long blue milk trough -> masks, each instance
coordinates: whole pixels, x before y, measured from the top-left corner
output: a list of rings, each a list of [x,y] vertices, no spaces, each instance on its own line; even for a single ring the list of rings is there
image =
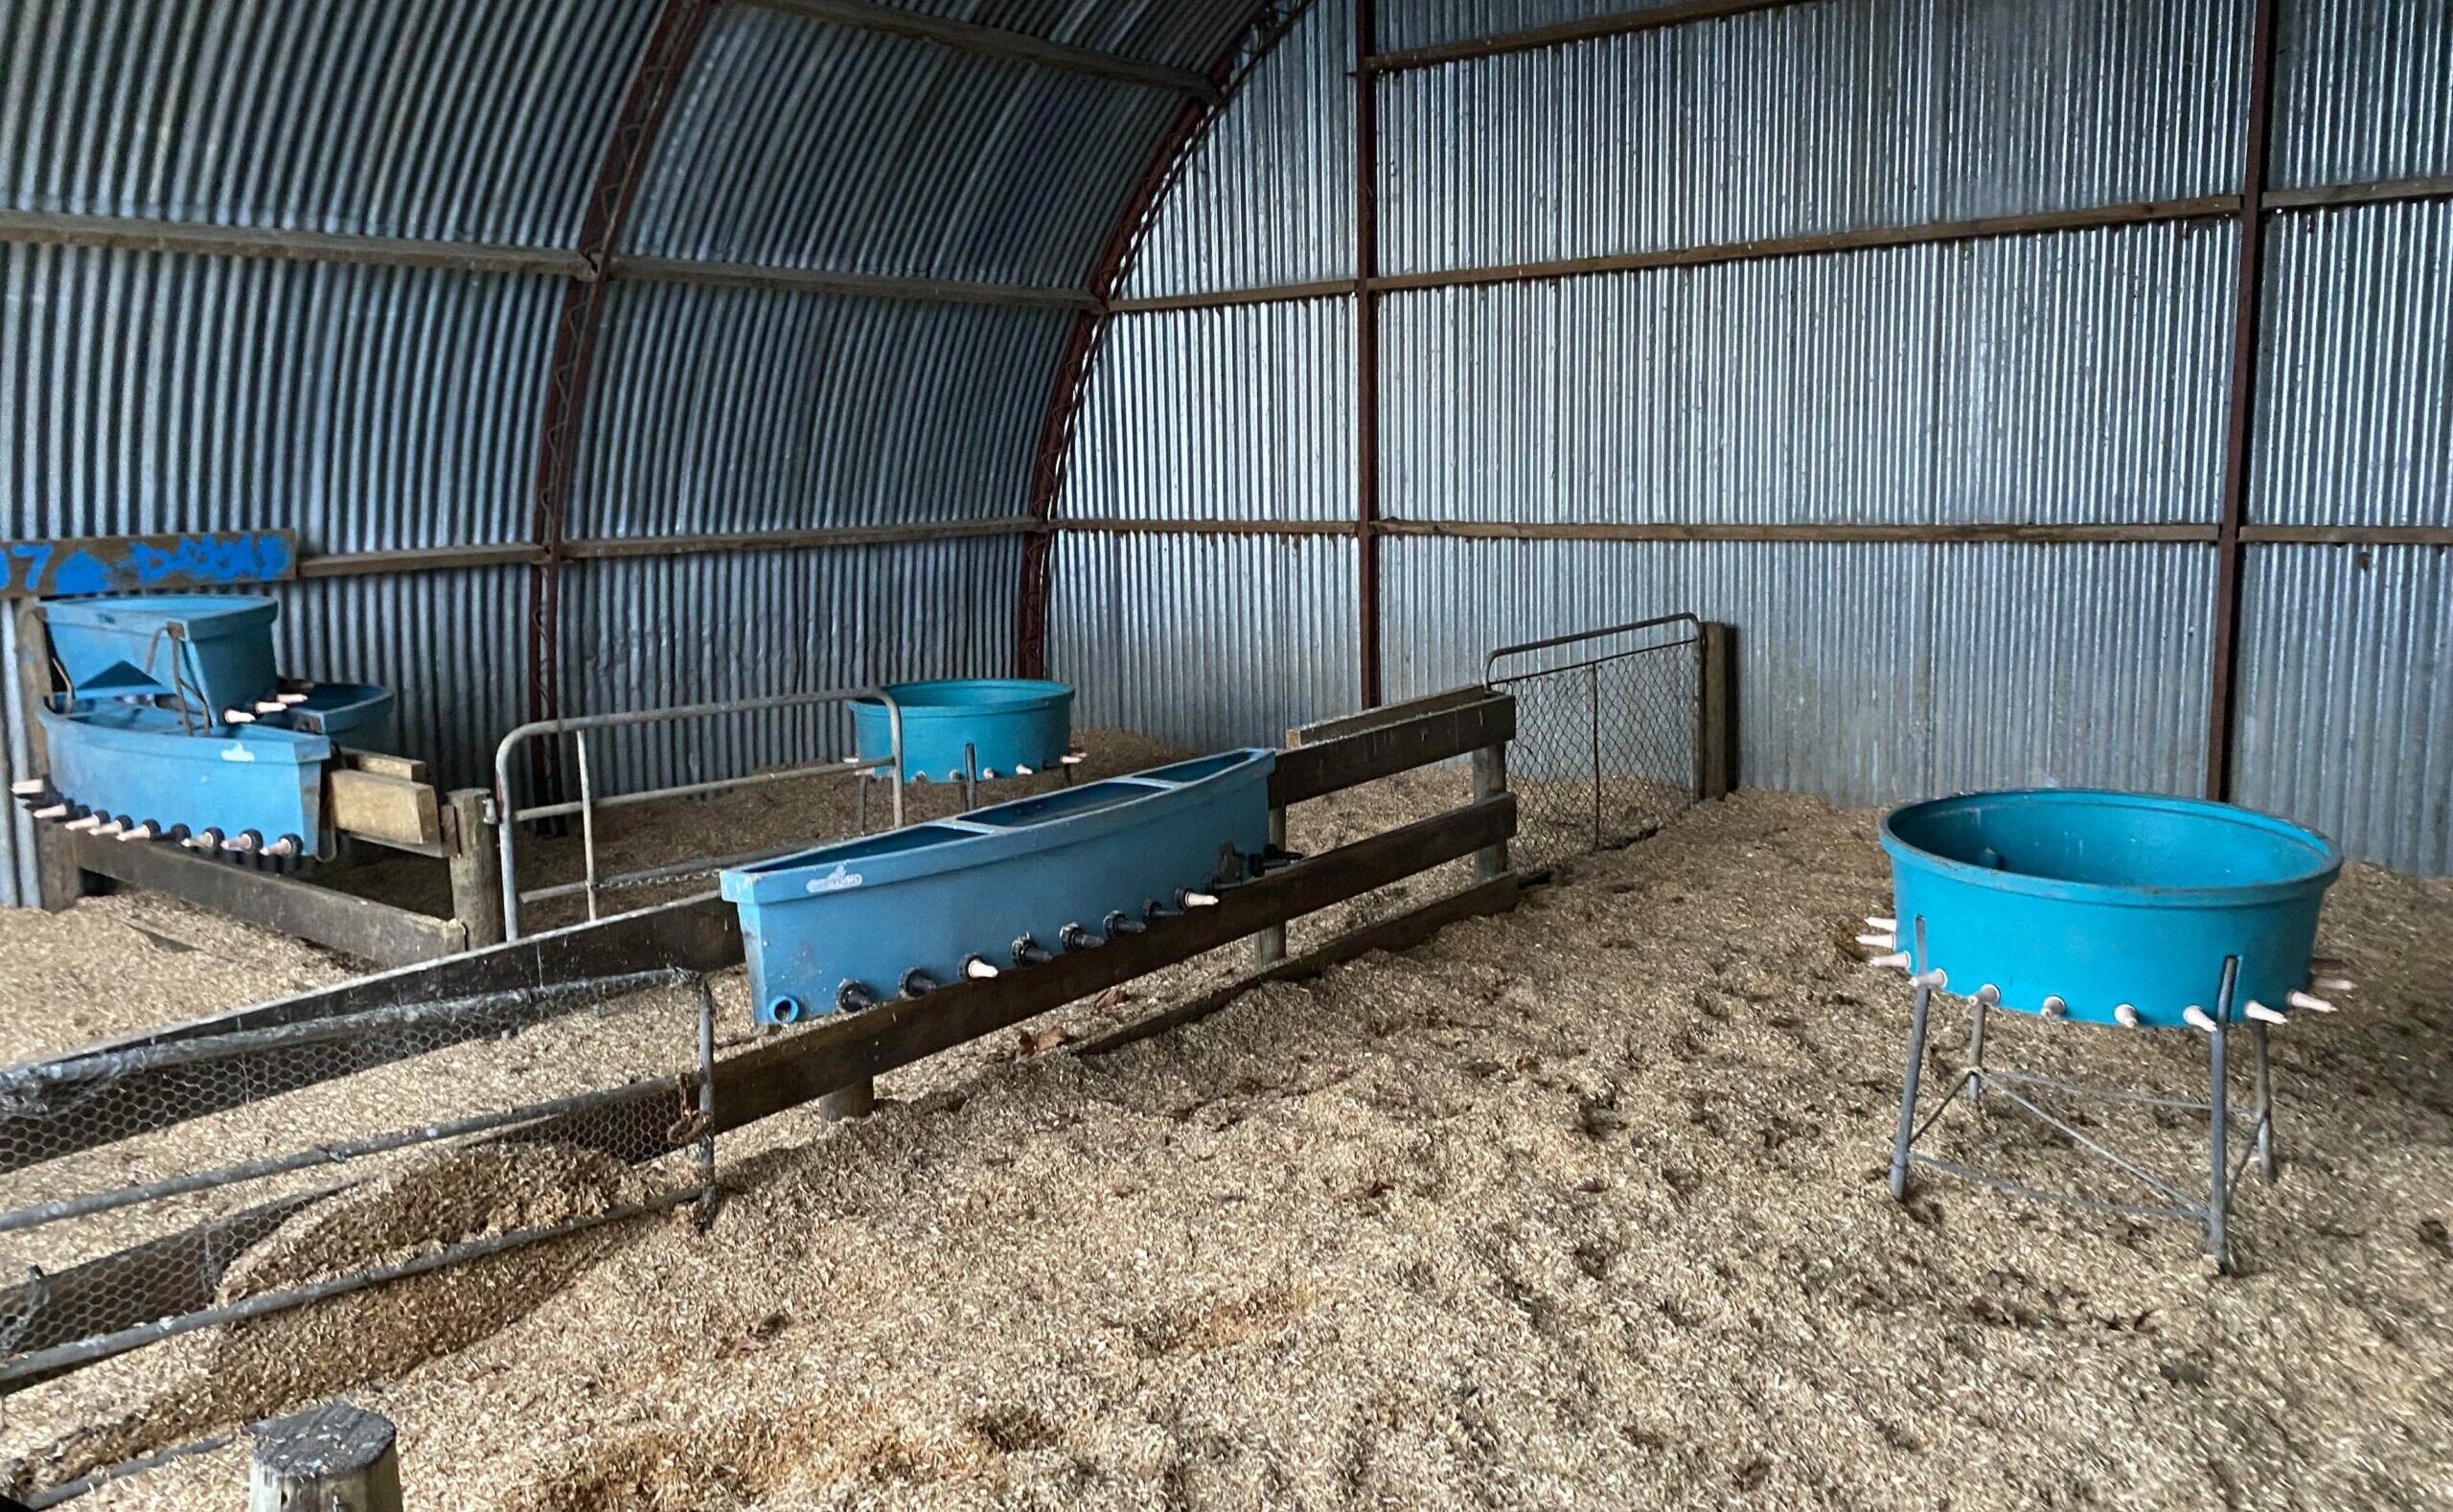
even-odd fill
[[[1947,990],[1967,997],[1993,986],[2004,1008],[2111,1024],[2125,1005],[2140,1028],[2180,1027],[2189,1007],[2216,1012],[2225,959],[2239,961],[2229,1019],[2236,1023],[2252,999],[2279,1009],[2306,982],[2323,897],[2343,863],[2322,835],[2276,817],[2224,804],[2158,795],[2080,790],[2027,790],[1964,795],[1907,805],[1885,817],[1880,840],[1892,859],[1898,949],[1913,951],[1916,918],[1926,926],[1924,968],[1945,973]]]
[[[750,975],[753,1014],[761,1023],[788,1023],[1036,962],[1062,950],[1092,948],[1109,934],[1182,906],[1183,895],[1245,880],[1266,849],[1272,749],[1248,747],[974,811],[964,815],[823,846],[722,873],[721,894],[739,909]]]

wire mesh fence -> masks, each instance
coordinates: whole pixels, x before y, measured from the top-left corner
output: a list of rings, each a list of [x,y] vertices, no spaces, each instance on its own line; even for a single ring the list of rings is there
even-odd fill
[[[1696,616],[1679,614],[1498,649],[1486,658],[1485,682],[1518,699],[1517,733],[1509,753],[1509,780],[1519,801],[1519,832],[1512,847],[1516,866],[1528,870],[1551,866],[1575,855],[1624,845],[1650,834],[1699,797],[1704,634]]]
[[[0,1072],[0,1395],[164,1340],[280,1312],[630,1218],[712,1200],[715,1166],[712,1094],[715,997],[702,975],[658,971],[280,1022],[276,1012],[187,1026]],[[13,1494],[60,1488],[19,1483]]]

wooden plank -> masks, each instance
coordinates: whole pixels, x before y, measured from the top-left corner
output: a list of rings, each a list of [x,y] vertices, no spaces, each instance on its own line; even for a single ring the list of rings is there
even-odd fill
[[[1805,0],[1671,0],[1671,4],[1483,36],[1372,55],[1364,57],[1362,69],[1365,76],[1429,68],[1532,50],[1560,47],[1631,34],[1737,16],[1760,11],[1809,2]]]
[[[543,553],[531,543],[504,544],[350,553],[309,557],[300,563],[299,575],[307,580],[490,567],[535,565],[545,561]]]
[[[1516,729],[1514,698],[1495,693],[1479,701],[1410,721],[1280,752],[1270,785],[1270,804],[1279,808],[1512,740]]]
[[[343,748],[340,753],[344,762],[353,769],[410,782],[425,782],[429,780],[427,764],[421,760],[380,753]]]
[[[327,820],[339,833],[398,848],[415,850],[441,857],[443,834],[438,794],[430,785],[342,767],[329,771],[326,777]]]
[[[294,536],[288,531],[204,532],[10,541],[0,553],[0,592],[38,596],[162,591],[237,586],[290,580],[298,574]]]
[[[597,921],[585,922],[487,949],[387,971],[291,997],[103,1042],[69,1053],[77,1056],[301,1023],[406,1004],[514,990],[549,988],[569,982],[665,969],[712,972],[742,963],[744,955],[736,910],[711,892]]]
[[[1190,96],[1212,106],[1224,96],[1220,85],[1206,76],[1185,69],[1051,40],[1038,35],[949,17],[932,16],[869,0],[749,0],[765,8],[823,22],[925,42],[932,45]]]
[[[1237,981],[1073,1046],[1075,1055],[1099,1056],[1209,1017],[1254,988],[1269,982],[1305,980],[1372,951],[1395,951],[1414,948],[1456,921],[1513,910],[1521,891],[1521,879],[1508,872],[1432,903],[1338,936],[1313,951],[1282,961]]]
[[[387,967],[427,961],[459,951],[463,944],[457,924],[284,877],[196,857],[172,844],[153,842],[129,843],[80,835],[70,837],[75,863],[86,871],[186,900],[225,914]]]
[[[1489,687],[1477,682],[1404,702],[1363,711],[1288,730],[1285,743],[1288,747],[1318,745],[1333,740],[1467,706],[1494,697]]]
[[[2189,524],[2042,524],[1989,522],[1950,524],[1737,523],[1572,521],[1527,523],[1406,520],[1382,520],[1380,530],[1402,537],[1511,540],[1590,540],[1683,542],[1858,543],[2212,544],[2216,538],[2215,526]]]

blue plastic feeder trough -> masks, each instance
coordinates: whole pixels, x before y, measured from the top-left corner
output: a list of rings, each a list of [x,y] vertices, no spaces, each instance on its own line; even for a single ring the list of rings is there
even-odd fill
[[[1996,1006],[2038,1014],[2058,998],[2057,1018],[2113,1024],[2120,1005],[2130,1004],[2138,1027],[2179,1028],[2189,1006],[2214,1012],[2227,956],[2239,962],[2230,1010],[2235,1022],[2250,1000],[2280,1006],[2306,982],[2322,897],[2340,871],[2341,858],[2325,836],[2296,825],[2236,807],[2181,798],[2078,790],[2039,790],[1966,795],[1913,804],[1894,811],[1884,821],[1881,842],[1891,857],[1899,949],[1914,951],[1912,920],[1923,920],[1926,954],[1918,969],[1943,972],[1950,989],[1966,996],[1988,984],[2000,994]]]
[[[1060,950],[1093,948],[1112,932],[1138,930],[1149,919],[1202,901],[1206,889],[1242,882],[1266,851],[1272,750],[1249,747],[974,811],[964,815],[833,844],[722,873],[721,894],[738,906],[745,938],[754,1015],[761,1023],[788,1023],[1037,963]]]
[[[1070,749],[1072,689],[1060,682],[1022,679],[955,679],[891,684],[883,690],[900,707],[903,724],[903,780],[961,782],[1059,770]],[[886,762],[894,755],[887,707],[877,699],[863,699],[852,703],[856,753],[863,762]],[[879,767],[877,775],[891,776],[889,769]]]
[[[2083,790],[2033,790],[1966,795],[1907,805],[1886,816],[1881,841],[1892,859],[1895,917],[1874,920],[1866,943],[1891,952],[1879,963],[1910,972],[1915,996],[1890,1189],[1904,1200],[1909,1169],[1919,1164],[2019,1193],[2202,1224],[2209,1253],[2228,1268],[2227,1211],[2251,1157],[2268,1181],[2276,1178],[2267,1031],[2300,1012],[2331,1009],[2307,987],[2322,898],[2342,867],[2336,848],[2316,832],[2247,810],[2190,799]],[[2200,1103],[2092,1087],[1986,1064],[1986,1014],[1997,1007],[2092,1025],[2202,1031],[2209,1046],[2209,1098]],[[2143,1189],[2133,1202],[2043,1190],[1919,1152],[1917,1142],[1962,1096],[1971,1108],[2006,1107],[2046,1125]],[[2101,1124],[2067,1122],[2052,1107],[2061,1098],[2108,1097],[2208,1115],[2207,1177],[2191,1190],[2112,1149]],[[1931,999],[1943,990],[1969,999],[1973,1013],[1966,1064],[1921,1124],[1917,1107]],[[2235,1166],[2226,1040],[2245,1030],[2253,1055],[2252,1153]]]
[[[41,610],[51,650],[69,685],[36,710],[49,749],[50,772],[14,784],[14,793],[35,818],[106,838],[177,843],[201,853],[255,863],[301,863],[324,849],[323,781],[342,737],[374,735],[391,713],[393,695],[378,686],[287,681],[277,674],[271,632],[278,607],[271,599],[235,595],[159,595],[56,601]]]

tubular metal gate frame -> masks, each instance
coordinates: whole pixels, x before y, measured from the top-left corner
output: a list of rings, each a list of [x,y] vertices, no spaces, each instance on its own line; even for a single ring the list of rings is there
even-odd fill
[[[1692,758],[1685,784],[1689,804],[1702,800],[1706,788],[1702,766],[1708,757],[1704,737],[1705,710],[1708,694],[1707,640],[1702,620],[1693,612],[1681,612],[1498,648],[1486,655],[1482,679],[1489,688],[1522,694],[1526,685],[1580,674],[1585,684],[1588,717],[1587,771],[1591,789],[1591,850],[1606,847],[1603,798],[1607,775],[1602,768],[1603,732],[1601,681],[1609,668],[1691,647],[1692,676],[1690,738]],[[1507,659],[1674,627],[1684,627],[1684,636],[1502,676],[1499,668]],[[1520,797],[1537,811],[1542,807],[1531,789],[1520,779]],[[1520,717],[1519,743],[1525,742],[1526,721]]]
[[[599,873],[595,841],[597,810],[728,790],[802,777],[859,776],[881,769],[892,769],[892,826],[904,824],[903,713],[898,702],[880,686],[708,702],[653,709],[531,722],[513,728],[498,744],[494,761],[495,788],[489,818],[497,830],[506,941],[521,940],[521,905],[578,894],[586,896],[589,920],[600,918],[599,893],[610,887],[669,880],[708,870],[766,859],[798,847],[789,846],[714,858],[700,858],[608,876]],[[814,763],[598,798],[592,787],[589,732],[603,729],[863,700],[882,701],[888,713],[891,753],[883,759]],[[516,834],[518,824],[575,814],[581,816],[585,879],[521,892],[516,880]],[[526,741],[563,734],[575,738],[578,798],[516,809],[511,805],[513,754]],[[866,785],[860,791],[865,808]]]

